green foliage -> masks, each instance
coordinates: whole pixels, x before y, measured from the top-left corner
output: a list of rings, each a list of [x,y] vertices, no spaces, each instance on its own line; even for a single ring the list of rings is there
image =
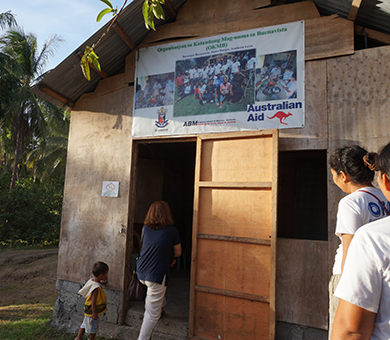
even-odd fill
[[[118,11],[116,7],[114,10],[113,6],[110,1],[106,0],[100,0],[108,6],[108,8],[102,10],[98,15],[96,21],[99,22],[101,22],[100,21],[104,15],[105,15],[112,12],[114,17],[116,15]]]
[[[142,10],[144,18],[146,28],[149,30],[150,28],[154,30],[155,30],[154,19],[155,16],[158,19],[164,20],[165,18],[164,11],[161,5],[161,4],[165,4],[165,0],[145,0],[145,1],[143,5],[143,10]]]
[[[47,121],[53,108],[31,92],[31,88],[42,78],[45,64],[52,55],[57,46],[62,42],[61,38],[55,35],[47,40],[39,52],[37,45],[37,39],[34,35],[25,33],[22,28],[17,26],[3,33],[0,39],[0,134],[1,149],[7,148],[8,140],[12,148],[11,152],[6,154],[2,162],[6,168],[12,160],[13,174],[10,188],[13,189],[19,176],[19,169],[24,166],[26,155],[48,136],[49,131]],[[0,161],[3,157],[4,154],[0,154]],[[6,99],[3,105],[2,99]]]
[[[104,9],[98,14],[96,21],[99,22],[100,22],[103,16],[107,14],[112,12],[112,9],[108,8]]]
[[[16,25],[16,21],[11,11],[8,11],[4,13],[0,13],[0,27],[1,29],[5,29],[7,27],[11,27],[15,25]]]
[[[4,245],[8,244],[15,245],[18,243],[25,243],[29,245],[48,245],[58,243],[60,227],[63,192],[63,178],[44,183],[34,182],[31,178],[16,182],[15,190],[9,191],[9,186],[11,179],[11,174],[2,172],[0,176],[0,244]]]
[[[98,61],[99,58],[94,51],[93,46],[92,48],[87,46],[86,48],[80,64],[83,72],[84,77],[89,81],[90,79],[90,64],[93,64],[95,68],[99,71],[101,71],[100,63]]]
[[[103,38],[105,37],[117,18],[121,13],[127,1],[125,0],[119,13],[116,7],[114,10],[113,6],[109,0],[100,0],[109,7],[104,9],[98,14],[97,19],[96,19],[98,23],[103,17],[105,15],[109,13],[113,13],[114,18],[110,25],[106,31],[101,37],[96,44],[93,44],[92,47],[87,46],[85,50],[82,58],[80,64],[84,76],[89,82],[91,78],[90,71],[90,64],[94,65],[94,67],[100,72],[100,65],[98,61],[98,57],[94,51],[94,50]],[[158,19],[164,20],[165,16],[163,8],[161,5],[165,4],[165,0],[145,0],[143,7],[142,12],[144,19],[146,28],[155,30],[154,17]]]

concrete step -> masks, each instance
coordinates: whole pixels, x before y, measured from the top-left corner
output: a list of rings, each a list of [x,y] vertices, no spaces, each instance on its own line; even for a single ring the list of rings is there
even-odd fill
[[[188,315],[178,314],[177,315],[175,306],[172,303],[171,306],[168,305],[165,307],[166,313],[158,322],[153,331],[151,339],[154,340],[183,340],[188,338]],[[125,325],[134,329],[138,329],[138,333],[141,326],[143,318],[144,310],[144,302],[132,302],[131,306],[127,313],[125,321]]]

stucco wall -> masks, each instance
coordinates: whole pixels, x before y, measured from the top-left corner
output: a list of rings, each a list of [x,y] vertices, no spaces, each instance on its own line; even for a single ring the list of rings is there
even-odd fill
[[[106,262],[110,268],[107,288],[122,291],[126,249],[126,237],[128,218],[131,158],[131,119],[133,88],[124,84],[120,89],[110,93],[99,95],[87,94],[80,99],[72,112],[69,138],[68,153],[59,253],[58,278],[64,280],[83,283],[90,277],[93,263],[100,260]],[[119,198],[102,197],[102,187],[103,181],[119,181]],[[121,76],[115,81],[121,84]],[[120,233],[122,224],[126,228]],[[112,84],[108,83],[107,88],[111,88]]]

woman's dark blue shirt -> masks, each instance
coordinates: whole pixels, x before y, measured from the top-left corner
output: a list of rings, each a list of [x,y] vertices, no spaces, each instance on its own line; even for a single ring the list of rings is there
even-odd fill
[[[164,276],[166,275],[165,286],[168,282],[168,277],[172,254],[174,245],[180,244],[180,239],[178,230],[174,226],[169,226],[165,228],[154,230],[145,225],[144,226],[144,232],[142,241],[142,245],[140,257],[137,263],[137,271],[138,279],[152,282],[162,284]]]

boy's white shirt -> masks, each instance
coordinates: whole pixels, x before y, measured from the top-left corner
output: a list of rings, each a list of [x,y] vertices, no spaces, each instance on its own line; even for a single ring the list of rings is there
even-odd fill
[[[85,285],[78,291],[78,294],[86,298],[97,288],[101,288],[101,284],[100,283],[93,280],[94,279],[89,279]]]

